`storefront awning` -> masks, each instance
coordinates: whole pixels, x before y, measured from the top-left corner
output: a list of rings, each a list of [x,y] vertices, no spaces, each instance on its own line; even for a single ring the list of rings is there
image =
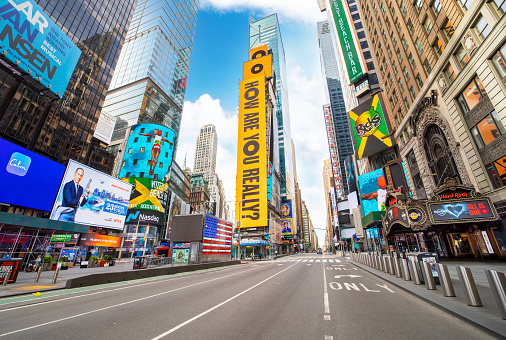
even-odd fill
[[[8,213],[4,212],[0,212],[0,224],[28,227],[44,229],[49,229],[63,231],[83,233],[88,233],[90,228],[89,226],[75,223],[64,222],[36,217],[24,215]]]
[[[381,217],[385,215],[385,211],[374,211],[361,218],[363,219],[362,220],[362,224],[363,228],[373,227],[378,224],[382,224],[382,220]]]

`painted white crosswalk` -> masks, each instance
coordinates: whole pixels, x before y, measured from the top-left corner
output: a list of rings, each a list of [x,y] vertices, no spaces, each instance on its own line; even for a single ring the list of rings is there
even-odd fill
[[[329,258],[323,258],[319,257],[317,258],[305,257],[302,257],[298,258],[284,258],[276,259],[277,262],[294,262],[313,263],[311,262],[320,263],[340,263],[343,262],[339,259],[333,258],[335,259]]]

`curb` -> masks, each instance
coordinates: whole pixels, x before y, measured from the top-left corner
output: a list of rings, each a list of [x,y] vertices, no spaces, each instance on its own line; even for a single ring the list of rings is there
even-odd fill
[[[42,293],[52,291],[67,289],[64,287],[56,287],[54,288],[50,288],[42,290],[25,291],[25,292],[16,293],[4,296],[0,296],[0,300],[8,298],[26,295],[32,294],[36,292],[40,292]]]
[[[494,337],[501,339],[505,339],[505,333],[501,333],[497,330],[487,327],[480,323],[445,306],[425,297],[420,295],[417,293],[398,284],[394,281],[379,275],[375,272],[371,271],[369,267],[356,262],[351,260],[347,260],[352,264],[362,269],[375,276],[392,284],[406,292],[428,303],[433,306],[470,324]],[[506,326],[506,319],[505,324],[502,328],[503,330]]]

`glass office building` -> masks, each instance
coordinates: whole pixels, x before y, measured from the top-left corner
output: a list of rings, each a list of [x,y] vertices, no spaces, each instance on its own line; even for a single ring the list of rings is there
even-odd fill
[[[286,69],[285,55],[278,19],[276,14],[271,15],[256,21],[250,16],[249,31],[249,47],[250,49],[258,45],[268,45],[268,49],[272,51],[273,59],[273,68],[276,75],[277,106],[276,111],[278,127],[279,155],[279,165],[282,178],[281,183],[281,194],[284,199],[294,200],[295,196],[294,189],[294,175],[291,144],[291,136]]]
[[[326,100],[330,103],[335,132],[341,177],[341,181],[343,188],[343,193],[346,197],[349,192],[345,162],[346,157],[354,154],[353,144],[351,137],[351,132],[349,127],[348,116],[346,108],[337,65],[328,21],[317,22],[318,37],[320,50],[320,57],[322,72],[326,80]]]
[[[113,74],[133,13],[135,0],[112,0],[106,1],[90,0],[85,2],[65,0],[37,0],[38,4],[74,43],[81,49],[82,53],[63,97],[59,99],[38,83],[22,72],[12,72],[5,58],[0,68],[0,136],[12,142],[64,164],[72,159],[107,173],[112,171],[113,157],[97,139],[93,138],[94,133],[106,94],[112,79]]]
[[[189,70],[192,45],[196,26],[199,4],[199,0],[166,1],[158,2],[143,0],[139,0],[132,20],[104,106],[104,111],[117,118],[110,149],[117,154],[116,163],[122,160],[121,146],[128,137],[127,133],[130,126],[140,123],[161,124],[173,130],[178,137]],[[113,173],[117,173],[117,164]]]

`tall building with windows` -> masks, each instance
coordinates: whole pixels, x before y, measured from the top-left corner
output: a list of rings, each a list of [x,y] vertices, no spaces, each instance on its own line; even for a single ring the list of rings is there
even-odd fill
[[[286,71],[285,54],[277,14],[273,14],[259,20],[255,20],[250,16],[249,31],[249,50],[258,45],[268,45],[268,49],[272,51],[273,61],[273,69],[275,74],[276,84],[276,113],[278,130],[279,152],[279,163],[281,175],[281,195],[284,200],[295,200],[294,185],[294,172],[291,145],[291,137],[290,120],[288,100],[287,75]]]
[[[342,188],[344,197],[347,197],[349,191],[345,165],[345,161],[346,157],[354,154],[354,150],[351,137],[351,132],[349,126],[348,117],[341,84],[339,77],[339,72],[337,64],[331,36],[328,21],[322,21],[317,24],[319,46],[320,50],[320,59],[323,75],[326,80],[326,99],[330,104],[331,108],[338,154]]]
[[[202,127],[197,138],[193,174],[202,174],[208,189],[210,197],[210,207],[214,215],[224,219],[226,201],[224,193],[224,189],[221,181],[216,173],[216,163],[218,138],[215,126],[212,124],[207,124]]]
[[[170,128],[176,134],[176,142],[174,146],[174,156],[177,149],[177,143],[190,64],[190,60],[197,19],[199,0],[185,0],[174,2],[152,2],[145,0],[139,0],[114,74],[104,105],[104,111],[116,118],[116,124],[109,149],[116,154],[116,164],[114,174],[118,173],[130,127],[139,123],[159,124]]]
[[[21,146],[64,164],[72,159],[107,173],[112,172],[113,156],[107,152],[103,143],[93,137],[108,88],[110,84],[133,13],[135,0],[121,0],[101,1],[93,0],[82,2],[63,0],[58,1],[38,0],[36,2],[44,11],[80,49],[82,53],[65,92],[60,99],[23,72],[13,72],[17,66],[8,67],[8,62],[5,58],[0,66],[0,136]]]

